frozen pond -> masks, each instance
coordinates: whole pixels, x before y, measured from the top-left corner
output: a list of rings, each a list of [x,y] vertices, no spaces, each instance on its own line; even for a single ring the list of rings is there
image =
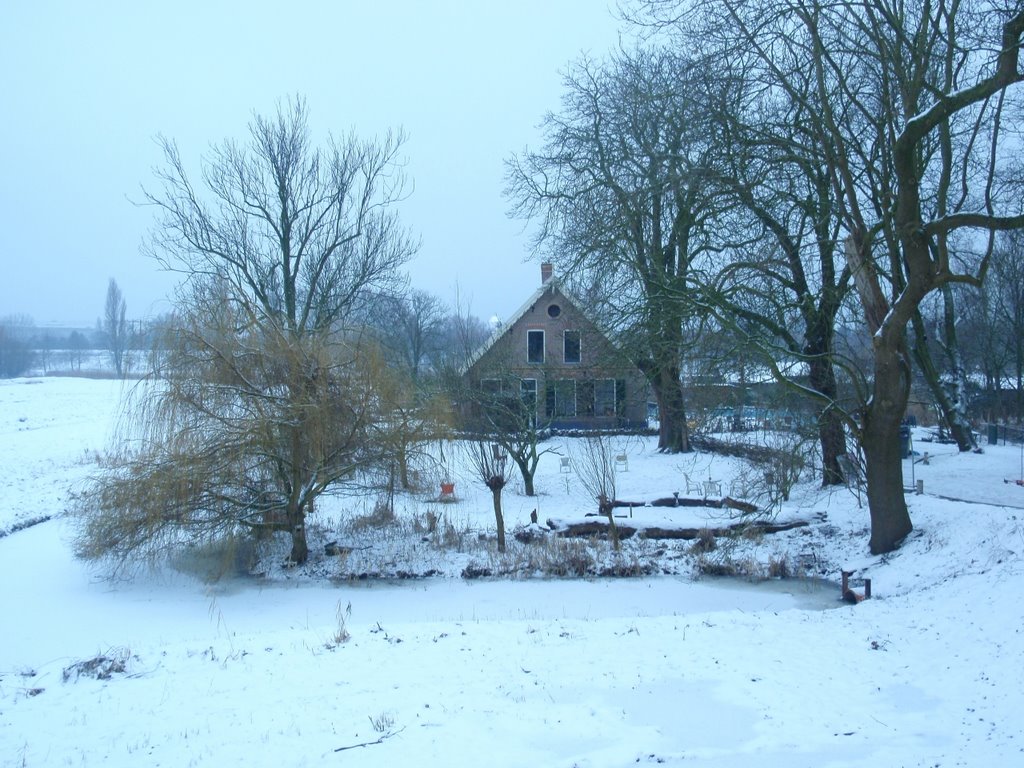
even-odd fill
[[[54,520],[0,540],[0,580],[11,586],[0,595],[0,610],[8,627],[16,628],[5,641],[0,666],[35,664],[63,655],[96,653],[108,648],[179,641],[200,641],[279,630],[326,632],[336,625],[339,609],[349,614],[347,621],[351,631],[399,624],[649,617],[740,611],[745,612],[819,609],[838,605],[838,590],[832,585],[803,581],[751,583],[734,579],[707,579],[695,583],[677,576],[634,579],[476,581],[449,579],[339,584],[268,582],[251,579],[233,579],[210,586],[178,573],[145,574],[129,582],[107,581],[70,556],[61,523]]]

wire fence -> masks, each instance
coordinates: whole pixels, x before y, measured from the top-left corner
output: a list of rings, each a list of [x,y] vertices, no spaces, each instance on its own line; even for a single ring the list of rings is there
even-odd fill
[[[981,434],[983,442],[989,445],[1021,445],[1024,441],[1024,427],[1011,425],[992,423],[983,423],[981,429]]]

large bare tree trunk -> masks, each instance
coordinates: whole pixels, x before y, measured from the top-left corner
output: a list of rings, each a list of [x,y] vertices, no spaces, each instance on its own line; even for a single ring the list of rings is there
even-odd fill
[[[904,496],[899,431],[909,397],[910,368],[905,335],[906,321],[895,318],[881,289],[876,268],[868,253],[869,245],[851,236],[846,243],[846,258],[853,268],[855,283],[864,312],[866,325],[872,334],[874,361],[874,378],[872,396],[864,408],[861,441],[866,463],[867,492],[871,522],[870,551],[877,554],[895,550],[913,528]]]
[[[659,410],[659,450],[668,453],[689,452],[691,449],[686,414],[684,397],[677,367],[650,364],[641,366],[651,385]]]
[[[908,398],[909,388],[909,367],[904,346],[898,342],[902,335],[897,339],[876,337],[875,356],[875,377],[871,404],[865,409],[862,442],[866,463],[867,492],[871,522],[870,551],[875,555],[895,550],[912,529],[912,525],[904,494],[899,432]]]

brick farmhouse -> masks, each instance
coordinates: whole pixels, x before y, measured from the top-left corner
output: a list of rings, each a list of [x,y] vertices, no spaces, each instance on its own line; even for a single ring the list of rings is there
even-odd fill
[[[646,426],[647,406],[647,384],[641,372],[587,316],[576,301],[564,291],[550,264],[541,264],[541,286],[508,322],[498,326],[490,338],[472,357],[463,374],[463,385],[479,396],[470,399],[478,405],[463,409],[465,417],[480,416],[480,403],[499,398],[519,398],[536,426],[560,429],[606,429],[639,428]]]

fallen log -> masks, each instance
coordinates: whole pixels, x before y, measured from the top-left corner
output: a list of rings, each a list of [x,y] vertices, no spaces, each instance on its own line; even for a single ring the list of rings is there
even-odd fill
[[[758,507],[753,503],[727,496],[720,499],[713,498],[681,496],[677,497],[656,499],[648,503],[617,500],[612,505],[617,508],[642,508],[646,506],[655,507],[681,507],[692,508],[696,507],[723,508],[729,508],[748,513],[758,512]]]
[[[640,531],[648,538],[688,540],[694,540],[708,534],[717,537],[728,536],[742,530],[752,530],[767,534],[781,532],[808,526],[808,521],[799,520],[785,523],[774,523],[765,521],[741,522],[726,526],[710,527],[666,528],[656,526],[639,526],[616,522],[616,528],[620,539],[628,539]],[[607,520],[594,520],[569,524],[562,528],[553,520],[548,520],[548,525],[556,535],[563,537],[583,537],[606,534],[608,530]]]
[[[758,511],[758,509],[756,505],[750,502],[736,499],[727,496],[722,499],[722,506],[746,513],[754,513]]]
[[[627,507],[632,508],[639,508],[647,506],[646,502],[639,502],[619,500],[615,500],[613,503],[613,507],[619,508],[623,508]]]
[[[549,519],[548,525],[556,535],[563,537],[584,537],[607,534],[609,528],[606,517],[598,520],[570,524],[563,529],[559,529],[557,523]],[[638,528],[621,522],[616,522],[616,530],[620,540],[630,538],[637,533]]]

